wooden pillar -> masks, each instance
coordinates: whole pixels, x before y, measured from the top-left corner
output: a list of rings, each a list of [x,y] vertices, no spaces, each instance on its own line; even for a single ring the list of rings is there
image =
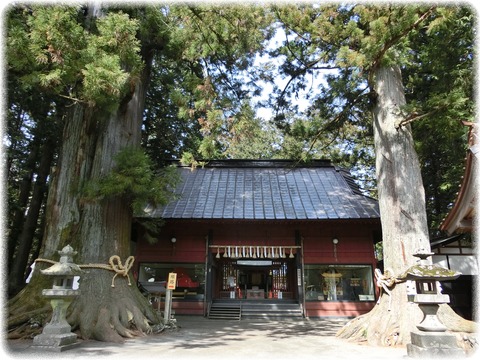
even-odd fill
[[[208,316],[208,306],[213,299],[213,295],[214,279],[212,272],[213,272],[213,256],[211,251],[209,247],[212,241],[213,237],[213,230],[210,229],[206,237],[206,241],[205,272],[205,286],[204,293],[205,291],[204,300],[204,316]]]
[[[303,249],[303,240],[300,234],[299,230],[295,230],[295,245],[298,246],[296,254],[296,267],[297,275],[296,286],[298,294],[299,303],[301,304],[302,308],[303,315],[305,318],[305,299],[304,282]]]

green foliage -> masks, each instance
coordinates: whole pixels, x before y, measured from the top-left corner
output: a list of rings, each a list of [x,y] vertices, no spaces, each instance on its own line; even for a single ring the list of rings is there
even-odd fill
[[[94,105],[108,107],[113,103],[113,109],[120,98],[130,91],[130,84],[135,81],[142,67],[142,63],[139,55],[140,45],[135,36],[139,26],[137,20],[129,18],[128,14],[118,13],[111,13],[97,20],[96,25],[98,33],[87,35],[88,44],[83,53],[87,62],[81,72],[83,79],[83,97],[89,104]]]
[[[240,141],[240,137],[253,138],[252,134],[247,134],[247,122],[256,123],[255,127],[259,128],[258,119],[253,119],[253,112],[247,109],[249,88],[255,86],[252,82],[246,83],[245,75],[258,52],[262,50],[262,45],[271,35],[268,30],[270,18],[264,6],[231,6],[194,5],[190,6],[171,6],[164,12],[171,31],[166,51],[173,54],[174,64],[170,57],[161,70],[163,83],[158,83],[158,89],[164,90],[160,95],[171,94],[169,101],[170,109],[177,109],[177,113],[173,115],[166,107],[154,118],[147,115],[152,122],[147,125],[157,128],[160,124],[164,131],[148,139],[149,143],[162,143],[164,134],[175,140],[176,148],[170,153],[178,158],[184,153],[182,160],[189,164],[194,164],[201,159],[209,159],[244,156],[255,156],[266,153],[260,150],[250,151],[254,146],[248,149],[245,142]],[[174,127],[162,126],[165,116],[174,121]],[[162,106],[156,98],[155,103],[151,103],[152,109],[159,110]],[[183,138],[172,133],[182,131]],[[171,73],[164,72],[172,66]],[[170,82],[174,77],[176,82]],[[159,62],[165,61],[160,57]]]
[[[95,61],[85,65],[85,67],[82,71],[83,78],[83,84],[85,99],[91,105],[103,106],[113,98],[118,99],[128,79],[128,74],[121,70],[119,57],[115,55],[106,55],[97,57]],[[110,97],[104,96],[109,95]]]
[[[122,12],[108,14],[97,20],[95,29],[86,27],[82,8],[78,6],[55,5],[51,6],[33,5],[29,7],[12,7],[8,13],[7,58],[9,68],[19,74],[22,87],[30,89],[40,87],[44,92],[57,95],[94,106],[103,107],[112,110],[118,105],[119,99],[130,91],[130,84],[137,76],[143,65],[139,54],[140,44],[136,37],[138,22]]]
[[[249,102],[245,100],[242,104],[238,112],[225,119],[223,112],[212,113],[208,112],[209,120],[199,119],[202,135],[195,152],[189,151],[185,151],[182,155],[181,162],[187,165],[198,166],[202,165],[201,158],[204,162],[213,159],[261,159],[284,158],[292,154],[284,151],[285,143],[286,139],[281,136],[277,128],[271,124],[262,122],[256,115]]]
[[[452,6],[438,9],[438,15],[425,27],[411,35],[410,39],[412,46],[408,67],[403,70],[404,81],[408,106],[404,111],[410,116],[419,118],[411,123],[417,152],[422,165],[422,173],[426,194],[426,205],[432,236],[438,236],[438,228],[456,196],[457,189],[463,175],[464,159],[467,149],[467,129],[460,121],[475,121],[475,96],[473,71],[474,67],[474,32],[475,24],[474,14],[468,7]]]
[[[355,171],[366,190],[374,190],[371,112],[375,97],[371,90],[371,69],[380,64],[396,62],[402,65],[408,105],[404,110],[406,119],[424,116],[413,122],[413,130],[422,164],[428,199],[442,199],[441,203],[432,200],[429,212],[435,213],[434,227],[454,196],[463,163],[465,132],[457,120],[472,120],[474,112],[473,89],[473,59],[474,13],[466,6],[432,7],[420,4],[341,5],[329,3],[319,6],[304,4],[262,6],[173,4],[148,6],[110,6],[99,19],[90,23],[84,6],[12,5],[7,12],[6,57],[8,68],[9,96],[29,114],[28,127],[41,119],[36,111],[61,113],[70,100],[112,110],[117,107],[121,98],[130,94],[143,66],[151,66],[151,80],[146,98],[143,146],[158,168],[172,158],[199,165],[197,159],[226,158],[326,158]],[[143,161],[134,161],[135,166],[117,172],[109,185],[102,180],[95,184],[92,198],[102,198],[121,194],[131,199],[147,199],[149,163],[142,164],[141,176],[133,172]],[[270,103],[276,111],[275,127],[256,118],[251,100],[252,94],[261,94],[260,81],[275,81],[283,77],[285,88],[274,87]],[[303,114],[297,111],[297,94],[306,90],[308,76],[324,72],[323,81],[315,83],[307,95],[311,105]],[[264,48],[277,28],[283,29],[286,36],[276,48]],[[256,55],[268,52],[276,59],[260,68],[253,66]],[[18,135],[18,122],[12,121],[10,141],[19,138],[28,145],[27,136]],[[151,62],[143,64],[140,54],[152,54]],[[12,107],[10,118],[26,116]],[[279,74],[275,72],[277,59],[280,63]],[[143,180],[131,183],[137,177]]]
[[[173,166],[167,167],[158,172],[154,171],[152,162],[142,149],[134,148],[128,148],[119,152],[115,158],[116,165],[110,173],[96,181],[91,181],[85,188],[85,199],[99,201],[116,197],[122,197],[129,201],[135,214],[142,214],[145,206],[149,204],[154,205],[163,205],[173,198],[174,195],[173,191],[179,180],[178,174]]]
[[[285,134],[285,151],[298,158],[318,157],[325,156],[353,170],[361,181],[364,189],[375,195],[372,118],[371,108],[375,101],[375,95],[372,91],[372,70],[377,66],[395,63],[402,67],[408,105],[403,109],[405,119],[416,119],[412,125],[422,166],[431,229],[435,229],[453,197],[451,192],[460,178],[464,155],[465,131],[457,120],[472,121],[474,115],[473,74],[474,12],[466,5],[438,7],[428,4],[393,4],[363,5],[327,4],[319,6],[300,5],[272,7],[280,26],[286,32],[285,41],[269,53],[281,61],[280,72],[288,81],[283,89],[275,87],[270,103],[276,104],[277,111],[276,122]],[[323,83],[311,85],[317,92],[309,94],[313,105],[303,114],[292,115],[298,93],[305,88],[306,77],[325,72]]]
[[[277,129],[267,123],[263,125],[260,119],[256,117],[254,110],[248,101],[244,101],[241,106],[238,113],[230,117],[227,121],[226,125],[227,131],[222,138],[225,158],[242,159],[268,159],[277,157],[277,152],[273,145],[280,143],[280,137]]]

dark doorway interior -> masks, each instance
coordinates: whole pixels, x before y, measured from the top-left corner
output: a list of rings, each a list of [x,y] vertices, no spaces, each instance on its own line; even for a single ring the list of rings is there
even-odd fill
[[[250,300],[275,299],[289,299],[287,300],[297,299],[296,288],[294,285],[296,269],[294,259],[252,260],[219,259],[216,276],[219,281],[217,281],[216,298],[224,298]]]
[[[472,288],[475,283],[474,276],[468,275],[462,275],[454,281],[445,281],[441,283],[442,287],[442,293],[450,295],[450,305],[455,312],[459,315],[468,320],[473,320],[472,305],[474,301],[473,300]]]

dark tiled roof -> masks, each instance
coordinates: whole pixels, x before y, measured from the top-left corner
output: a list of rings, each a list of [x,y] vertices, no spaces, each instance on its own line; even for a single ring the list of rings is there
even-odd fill
[[[293,167],[294,162],[281,160],[267,161],[227,160],[211,162],[203,168],[178,167],[183,180],[177,189],[178,199],[161,208],[156,208],[147,215],[151,217],[159,217],[167,219],[292,219],[297,220],[320,219],[353,219],[380,218],[377,201],[361,194],[348,173],[331,165],[329,161],[316,161],[307,166]]]

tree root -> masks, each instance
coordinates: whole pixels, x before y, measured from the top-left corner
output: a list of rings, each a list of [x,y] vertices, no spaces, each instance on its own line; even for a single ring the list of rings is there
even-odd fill
[[[82,339],[94,339],[100,341],[120,343],[126,339],[145,335],[152,332],[151,324],[157,324],[161,322],[149,303],[135,286],[128,286],[126,280],[117,279],[115,287],[111,287],[111,279],[107,276],[102,278],[102,273],[98,273],[94,280],[86,281],[80,297],[72,304],[73,310],[68,319],[72,326],[79,329]]]
[[[381,300],[380,304],[376,305],[370,312],[353,319],[337,332],[336,336],[351,341],[361,343],[367,343],[374,346],[404,346],[411,341],[410,335],[412,331],[418,331],[416,325],[421,322],[422,318],[421,311],[416,304],[409,303],[395,311],[395,306],[389,312],[387,304],[389,299],[383,299],[389,295],[384,295]],[[477,325],[475,322],[464,319],[454,312],[452,308],[446,304],[440,305],[438,315],[440,320],[447,328],[449,332],[455,333],[457,340],[457,344],[464,350],[467,355],[474,353],[478,347],[478,336],[476,335]]]
[[[41,296],[43,287],[47,287],[47,283],[43,278],[38,281],[29,284],[14,297],[8,301],[8,317],[7,322],[8,330],[7,339],[30,339],[41,332],[42,326],[50,319],[52,310],[49,302],[45,297]],[[51,281],[48,285],[51,286]]]
[[[19,326],[30,323],[35,322],[39,322],[40,324],[44,321],[46,316],[51,310],[51,306],[45,306],[40,308],[29,311],[22,313],[10,316],[8,319],[8,329],[12,329]]]
[[[361,343],[367,343],[373,346],[402,346],[410,341],[410,330],[413,330],[414,325],[409,326],[408,321],[402,322],[402,316],[409,317],[414,315],[408,315],[412,309],[404,309],[405,315],[395,311],[395,306],[390,310],[389,300],[389,295],[384,295],[379,303],[371,311],[352,320],[337,332],[336,336],[351,341]]]
[[[368,320],[365,318],[367,314],[356,317],[349,322],[337,332],[336,336],[342,338],[346,339],[350,341],[359,342],[366,342],[367,340],[366,333],[368,326],[365,325],[368,324]]]
[[[447,304],[443,304],[439,306],[438,316],[441,322],[447,327],[447,331],[455,334],[458,346],[462,348],[468,356],[472,354],[479,348],[479,337],[477,333],[478,327],[477,323],[463,318],[459,315]]]
[[[459,315],[447,304],[441,304],[439,307],[438,316],[441,322],[446,326],[449,331],[456,332],[474,333],[478,330],[478,325],[474,322],[463,318]]]
[[[103,270],[92,270],[82,277],[80,294],[69,307],[67,320],[71,326],[73,331],[79,333],[81,338],[118,343],[130,338],[152,333],[152,326],[157,332],[164,329],[164,325],[161,320],[148,301],[140,292],[136,286],[128,286],[127,280],[118,278],[115,283],[115,287],[111,287],[111,274]],[[25,289],[9,302],[8,335],[10,339],[32,338],[40,333],[44,325],[50,320],[52,311],[49,301],[41,295],[41,287],[46,284],[28,284]]]

